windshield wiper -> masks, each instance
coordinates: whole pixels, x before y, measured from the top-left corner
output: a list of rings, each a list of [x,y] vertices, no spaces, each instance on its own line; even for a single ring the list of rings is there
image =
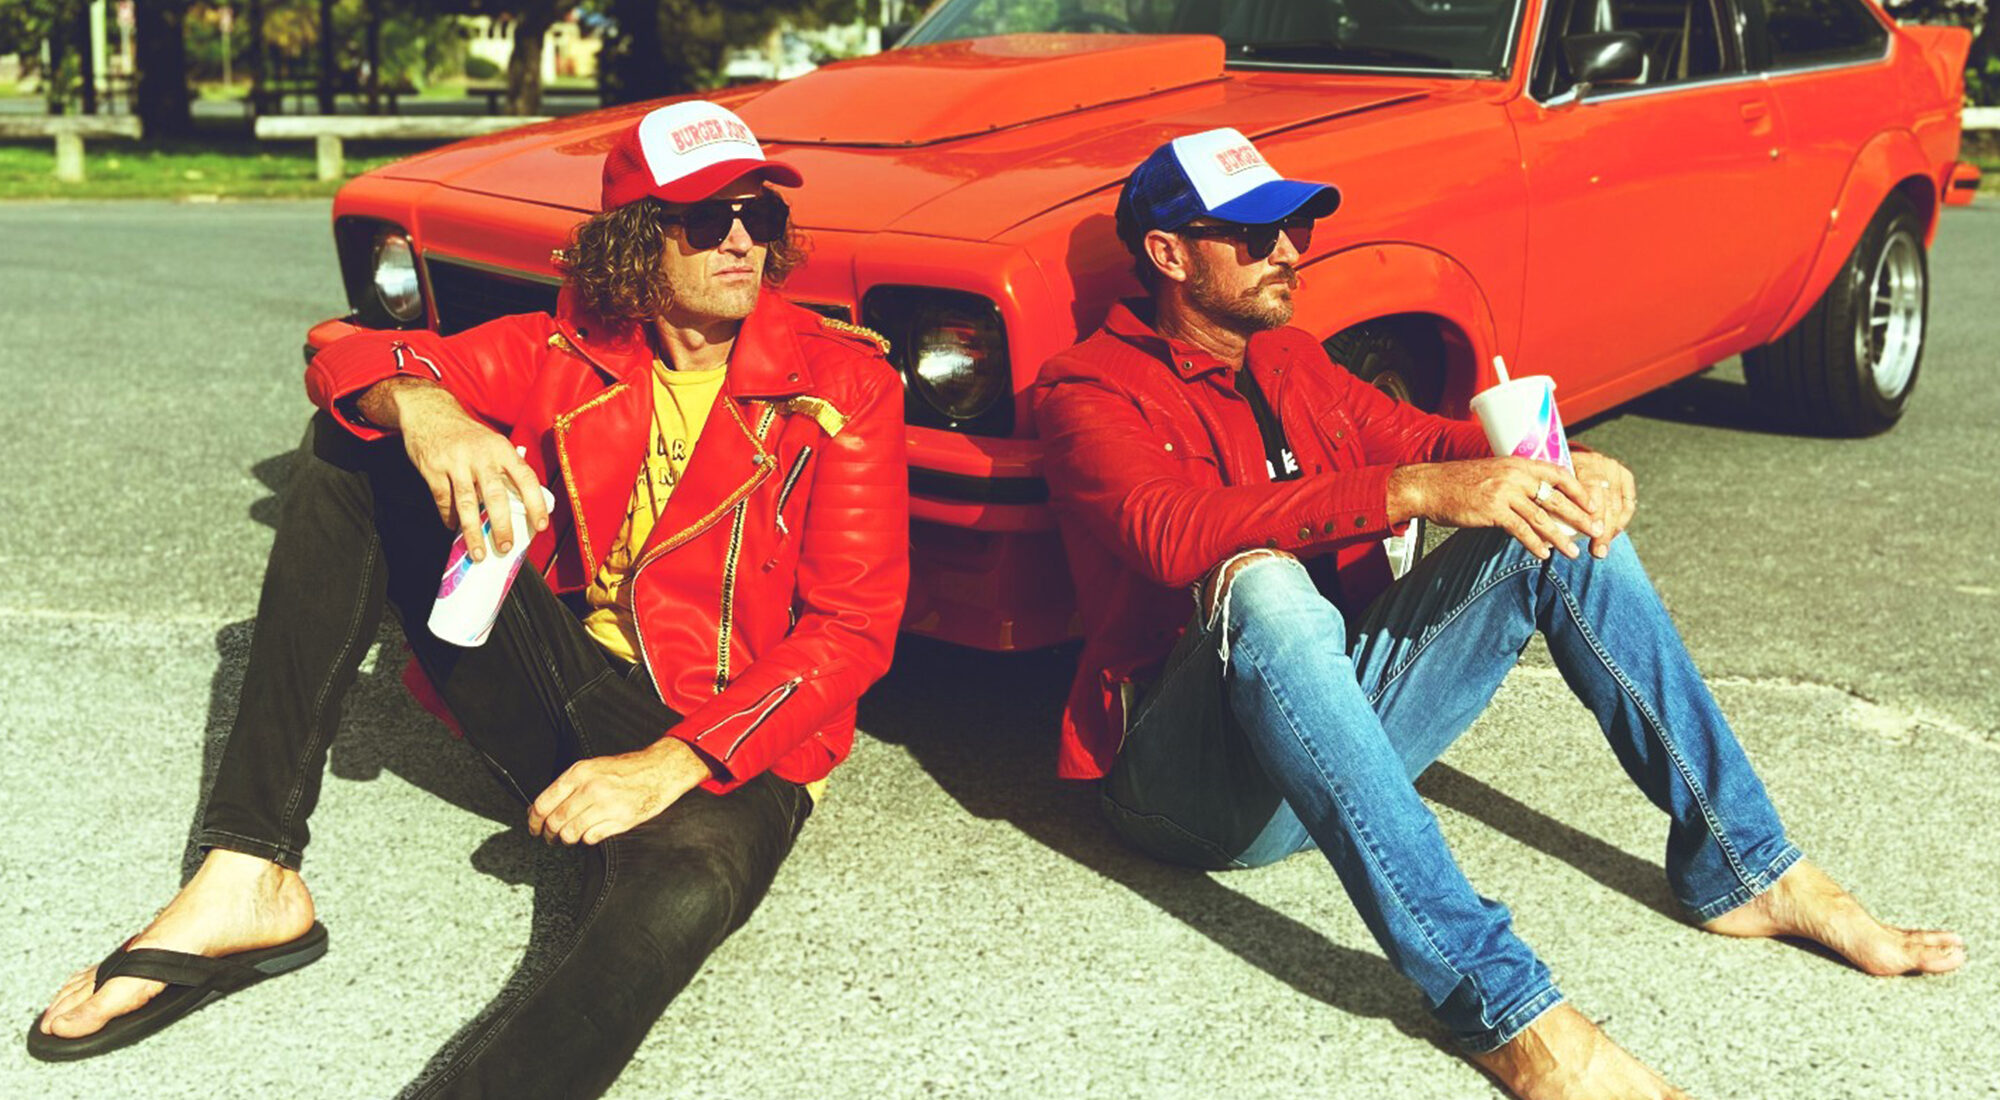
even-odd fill
[[[1288,40],[1284,41],[1231,43],[1230,49],[1232,56],[1246,60],[1310,60],[1333,64],[1381,64],[1443,69],[1459,69],[1465,66],[1441,56],[1414,51],[1358,45],[1350,45],[1330,40]]]

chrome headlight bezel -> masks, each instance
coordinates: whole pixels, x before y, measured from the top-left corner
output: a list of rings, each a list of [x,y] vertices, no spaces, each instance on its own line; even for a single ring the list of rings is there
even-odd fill
[[[383,218],[343,214],[335,219],[334,237],[352,322],[363,327],[381,329],[407,329],[425,326],[428,320],[430,288],[422,257],[411,234],[399,224]],[[393,267],[388,274],[380,270],[386,244]],[[414,287],[414,300],[407,294]]]
[[[863,300],[863,322],[891,341],[891,361],[903,375],[906,387],[905,418],[907,423],[985,436],[1010,436],[1014,425],[1015,395],[1004,318],[993,300],[969,292],[932,287],[884,285],[869,289]]]
[[[424,312],[424,298],[413,245],[406,235],[394,228],[385,228],[377,234],[372,250],[370,279],[372,293],[386,314],[397,322],[406,324],[421,318]]]

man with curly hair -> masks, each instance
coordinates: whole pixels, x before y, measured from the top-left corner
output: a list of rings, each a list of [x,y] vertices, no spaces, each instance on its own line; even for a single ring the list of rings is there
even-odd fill
[[[421,674],[411,679],[524,805],[527,830],[582,857],[578,927],[543,973],[476,1026],[417,1095],[599,1096],[702,962],[756,907],[812,808],[823,778],[851,747],[856,698],[887,669],[907,587],[907,506],[900,389],[877,336],[789,304],[773,289],[800,254],[778,186],[800,186],[799,172],[764,153],[732,112],[698,100],[659,108],[617,137],[603,167],[603,212],[578,227],[560,265],[566,279],[556,313],[508,316],[448,338],[426,331],[357,333],[322,350],[309,367],[306,386],[318,407],[288,488],[263,590],[241,701],[200,826],[204,862],[157,919],[98,966],[73,975],[27,1037],[31,1053],[48,1060],[87,1057],[143,1039],[213,998],[319,958],[328,939],[298,870],[340,706],[387,605],[398,613]],[[529,539],[523,565],[484,644],[454,645],[425,628],[457,533],[474,561],[489,553],[481,513],[489,514],[493,553]],[[510,518],[510,494],[526,509],[528,531]]]

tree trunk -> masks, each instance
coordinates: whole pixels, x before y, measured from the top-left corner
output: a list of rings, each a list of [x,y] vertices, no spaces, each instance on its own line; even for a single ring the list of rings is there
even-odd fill
[[[251,43],[251,83],[250,100],[253,116],[262,112],[264,107],[263,97],[268,78],[268,55],[264,32],[263,0],[248,0],[248,26]]]
[[[1984,74],[1988,61],[2000,56],[2000,3],[1990,0],[1985,5],[1982,25],[1971,46],[1967,67],[1976,73]]]
[[[608,45],[609,64],[605,66],[604,96],[607,104],[626,103],[663,97],[673,90],[663,55],[660,0],[613,0],[617,34]]]
[[[513,46],[507,69],[507,114],[523,116],[540,114],[543,89],[541,64],[546,36],[555,19],[558,0],[529,0],[519,9],[519,18],[515,26]]]
[[[187,136],[192,132],[191,107],[187,81],[187,62],[184,37],[185,0],[135,0],[135,21],[137,82],[135,106],[146,138]]]
[[[319,0],[319,18],[317,96],[319,112],[324,115],[334,114],[336,110],[334,59],[334,12],[335,0]]]
[[[365,32],[366,92],[367,111],[369,115],[380,115],[381,61],[380,37],[381,27],[381,14],[379,0],[367,0],[365,7],[366,28]]]
[[[78,20],[76,41],[79,52],[79,65],[81,104],[81,112],[86,115],[98,115],[99,107],[96,84],[95,53],[91,0],[80,0],[78,7]]]
[[[45,42],[47,61],[43,76],[43,94],[46,112],[51,115],[68,114],[67,93],[62,77],[66,53],[73,45],[71,38],[64,34],[60,19],[52,20]]]

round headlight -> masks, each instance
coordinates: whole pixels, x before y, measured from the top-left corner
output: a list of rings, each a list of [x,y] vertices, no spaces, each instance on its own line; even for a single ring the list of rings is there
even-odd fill
[[[390,316],[400,323],[416,320],[422,312],[423,302],[414,256],[409,240],[399,233],[389,232],[382,235],[376,241],[373,258],[373,287],[380,303]]]
[[[996,320],[968,317],[955,311],[926,310],[912,327],[911,368],[920,395],[941,413],[955,420],[972,420],[984,414],[1007,391],[1008,367],[1004,357],[1004,341]]]

